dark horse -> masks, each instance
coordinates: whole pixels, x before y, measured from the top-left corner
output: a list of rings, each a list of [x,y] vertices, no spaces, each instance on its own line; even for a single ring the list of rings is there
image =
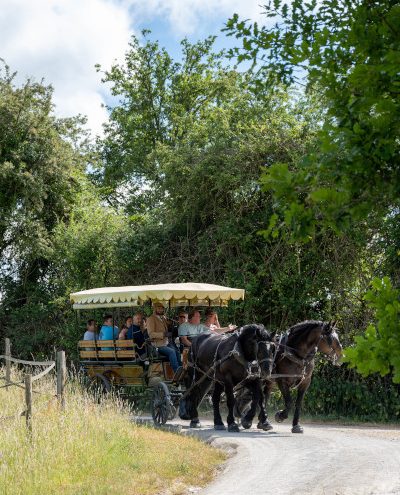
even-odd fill
[[[268,359],[270,335],[262,325],[251,324],[243,326],[239,331],[229,335],[201,335],[193,339],[189,357],[189,368],[185,384],[187,391],[180,400],[179,413],[181,419],[190,419],[192,428],[199,424],[198,413],[198,406],[214,382],[212,397],[214,412],[214,428],[220,430],[225,429],[220,413],[219,406],[221,394],[225,391],[228,409],[227,423],[229,431],[238,432],[239,428],[234,419],[233,410],[235,402],[234,387],[241,382],[245,381],[252,394],[250,409],[242,420],[243,424],[252,420],[262,396],[262,388],[260,379],[261,373],[260,366],[257,359],[263,347],[265,356],[263,363],[268,363]]]
[[[281,422],[288,418],[292,405],[292,400],[290,389],[297,388],[297,394],[292,426],[292,433],[302,433],[303,429],[299,423],[299,419],[303,398],[310,384],[315,364],[314,359],[317,351],[321,351],[336,365],[340,365],[340,360],[342,353],[342,347],[334,323],[319,321],[304,321],[293,326],[275,342],[276,348],[276,353],[274,357],[271,378],[264,374],[264,397],[259,404],[260,408],[259,421],[265,425],[269,424],[265,408],[268,403],[269,397],[274,384],[276,381],[285,403],[285,408],[276,413],[275,420]],[[237,398],[236,411],[240,414],[246,414],[252,400],[251,391],[243,389]]]

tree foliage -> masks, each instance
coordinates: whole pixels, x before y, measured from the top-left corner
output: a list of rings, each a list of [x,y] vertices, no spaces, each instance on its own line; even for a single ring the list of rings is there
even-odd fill
[[[374,373],[379,373],[383,376],[392,374],[394,383],[400,383],[400,290],[393,288],[390,278],[386,277],[382,279],[375,278],[372,283],[372,287],[365,296],[366,301],[375,314],[376,320],[375,324],[371,323],[367,328],[365,334],[361,335],[355,337],[356,346],[346,350],[346,360],[360,372],[364,376]]]
[[[397,230],[400,184],[400,152],[398,136],[400,128],[400,78],[398,69],[400,61],[400,5],[396,2],[329,0],[305,2],[295,0],[290,7],[279,0],[275,0],[266,7],[267,16],[278,20],[272,27],[246,23],[235,16],[227,23],[227,30],[242,41],[242,47],[232,50],[231,55],[243,60],[251,60],[258,69],[260,80],[270,84],[277,80],[287,85],[298,84],[302,76],[306,81],[307,90],[320,92],[326,111],[323,124],[318,134],[316,150],[305,154],[294,167],[288,162],[277,163],[263,171],[261,180],[264,190],[273,192],[277,207],[265,233],[274,237],[284,232],[299,242],[308,242],[322,231],[330,230],[339,235],[359,229],[363,230],[361,245],[372,254],[381,248],[378,257],[370,259],[372,269],[381,272],[385,268],[398,279],[398,252],[387,244],[388,238],[397,239],[387,226],[391,225]],[[399,319],[395,309],[398,304],[398,295],[386,278],[381,282],[374,280],[373,285],[377,294],[368,291],[366,298],[376,311],[377,324],[368,326],[365,336],[357,336],[355,348],[347,350],[350,361],[363,373],[381,372],[382,376],[392,371],[395,382],[399,380],[397,368],[400,352],[396,343],[399,331]]]
[[[246,23],[235,16],[227,23],[227,30],[242,41],[242,47],[231,52],[242,60],[251,60],[257,65],[260,81],[270,84],[278,80],[286,84],[298,83],[305,79],[308,90],[319,92],[326,107],[325,123],[318,135],[318,146],[315,152],[307,154],[294,170],[286,163],[277,163],[263,174],[262,181],[264,188],[273,192],[280,206],[270,228],[274,230],[285,224],[300,241],[306,241],[314,235],[316,227],[330,228],[339,233],[377,213],[384,215],[397,205],[400,195],[399,142],[397,138],[400,127],[400,79],[398,69],[400,61],[400,7],[397,1],[380,2],[368,1],[329,0],[305,2],[298,0],[289,5],[277,0],[265,7],[267,16],[278,20],[272,27]]]
[[[238,72],[228,65],[222,53],[213,53],[212,38],[196,44],[182,43],[182,62],[175,62],[155,42],[145,41],[143,45],[134,39],[122,65],[116,65],[105,73],[105,81],[111,84],[113,95],[122,102],[112,109],[103,148],[104,168],[96,175],[104,188],[111,189],[130,217],[132,229],[119,258],[126,271],[122,276],[127,283],[133,279],[138,283],[202,280],[246,287],[248,298],[239,311],[241,318],[256,319],[282,327],[290,321],[331,311],[343,296],[342,288],[352,279],[353,270],[340,270],[339,265],[357,267],[355,244],[351,238],[339,241],[328,233],[316,237],[312,246],[306,249],[279,239],[264,242],[259,232],[273,212],[273,199],[259,188],[260,167],[284,161],[294,165],[314,144],[320,113],[312,96],[308,99],[277,86],[272,91],[257,84],[257,79],[252,72]],[[163,117],[158,125],[151,115],[154,108]],[[325,258],[321,266],[320,256]]]
[[[341,222],[336,206],[352,195],[340,183],[344,176],[339,166],[333,180],[328,168],[350,156],[345,139],[341,141],[340,156],[336,156],[339,140],[333,138],[331,151],[321,146],[326,132],[334,133],[342,125],[332,112],[333,102],[321,80],[315,79],[304,93],[283,78],[288,65],[277,80],[271,68],[264,69],[260,63],[251,70],[240,71],[229,63],[223,52],[215,52],[212,38],[193,44],[183,40],[181,59],[175,60],[147,34],[140,40],[134,37],[123,62],[102,70],[104,82],[110,87],[114,103],[104,135],[94,148],[85,141],[80,118],[61,120],[53,116],[52,89],[31,81],[19,88],[10,72],[2,72],[0,100],[1,129],[0,164],[2,218],[0,296],[0,329],[13,339],[15,354],[49,354],[55,346],[64,347],[72,357],[83,328],[76,328],[68,297],[70,292],[100,286],[199,281],[245,287],[246,301],[221,312],[221,319],[240,324],[254,320],[283,330],[295,322],[309,318],[327,319],[338,318],[342,341],[347,344],[373,319],[374,311],[362,297],[372,276],[389,273],[394,279],[399,276],[397,226],[398,211],[394,201],[382,201],[376,214],[368,213],[368,222],[346,214]],[[336,387],[335,403],[344,409],[352,393],[362,395],[366,385],[347,367],[340,376],[321,364],[318,388],[324,389],[349,372],[350,384]],[[334,405],[332,399],[321,400],[316,387],[310,396],[309,408],[329,413]],[[398,411],[391,401],[386,401],[380,419],[397,418]],[[388,393],[386,379],[374,377],[376,398]],[[356,401],[351,413],[364,415],[366,404]],[[281,235],[282,226],[291,232],[291,236]],[[13,122],[15,132],[8,131],[7,122]],[[259,235],[268,229],[268,237]]]
[[[85,174],[87,164],[95,159],[87,141],[87,136],[80,125],[85,121],[79,117],[68,119],[57,119],[53,114],[52,88],[29,80],[19,87],[15,81],[15,75],[3,64],[0,75],[0,320],[2,333],[6,333],[13,339],[15,352],[50,352],[54,344],[61,345],[69,328],[68,321],[70,316],[65,290],[83,285],[82,279],[100,281],[95,275],[102,271],[99,252],[106,258],[107,247],[100,230],[97,238],[90,233],[95,229],[94,222],[105,230],[110,229],[109,212],[102,215],[103,209]],[[97,214],[90,213],[90,222],[80,219],[80,228],[75,224],[83,209],[87,211],[97,201]],[[74,258],[74,266],[68,264],[79,249],[79,255]],[[85,243],[87,250],[84,254],[82,247]],[[108,227],[104,226],[107,218]]]

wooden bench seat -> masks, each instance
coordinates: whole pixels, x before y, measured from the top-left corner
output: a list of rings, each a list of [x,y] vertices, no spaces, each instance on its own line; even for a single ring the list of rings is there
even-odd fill
[[[78,344],[79,355],[81,359],[127,359],[136,360],[138,356],[135,350],[135,345],[133,340],[98,340],[96,341],[79,341]]]
[[[137,360],[140,362],[139,356],[136,352],[137,348],[133,340],[98,340],[96,341],[79,341],[78,344],[79,355],[82,360],[102,359],[115,360]],[[168,357],[160,355],[151,357],[151,361],[156,362],[169,362]]]
[[[96,340],[98,341],[82,340],[84,341],[79,341],[78,346],[80,349],[87,348],[92,348],[96,347],[99,348],[110,347],[114,348],[114,341],[116,348],[129,348],[129,347],[133,348],[135,345],[133,340]]]

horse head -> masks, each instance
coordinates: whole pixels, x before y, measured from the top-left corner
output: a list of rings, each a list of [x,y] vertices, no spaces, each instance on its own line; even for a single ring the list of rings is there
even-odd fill
[[[269,377],[272,372],[273,363],[274,359],[274,352],[276,348],[276,344],[272,341],[263,341],[259,342],[258,347],[257,360],[260,366],[262,375],[265,377]]]
[[[272,341],[273,339],[269,333],[262,324],[250,324],[242,327],[239,334],[238,341],[243,352],[243,356],[248,362],[257,361],[262,364],[261,369],[269,368],[269,361],[272,355]]]
[[[342,364],[341,360],[342,356],[342,346],[340,342],[336,327],[336,321],[330,321],[328,322],[324,322],[323,324],[321,336],[318,346],[318,350],[327,356],[330,361],[336,366],[340,366]]]

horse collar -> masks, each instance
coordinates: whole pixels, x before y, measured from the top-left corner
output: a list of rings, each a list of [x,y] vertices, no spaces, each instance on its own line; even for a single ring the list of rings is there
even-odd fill
[[[240,341],[237,341],[234,346],[231,352],[232,356],[241,364],[247,368],[248,362],[244,357],[242,347],[239,342]]]
[[[255,378],[261,376],[259,364],[257,360],[253,361],[247,361],[244,356],[242,348],[239,342],[237,341],[234,346],[234,347],[230,353],[242,366],[244,366],[247,372],[247,378]]]

